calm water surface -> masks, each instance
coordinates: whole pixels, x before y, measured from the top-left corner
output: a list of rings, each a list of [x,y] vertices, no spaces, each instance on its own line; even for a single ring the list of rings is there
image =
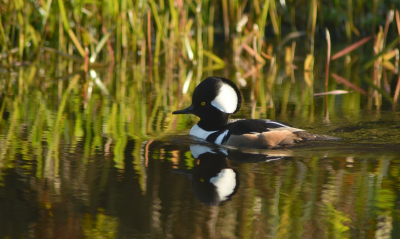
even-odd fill
[[[161,93],[147,85],[139,86],[127,84],[123,93],[113,95],[117,103],[95,90],[92,96],[85,101],[79,86],[74,86],[68,94],[57,85],[23,91],[15,90],[1,98],[3,115],[0,124],[0,238],[400,238],[400,113],[388,110],[367,110],[368,107],[352,108],[345,100],[352,95],[335,96],[330,108],[330,116],[326,119],[322,98],[314,98],[312,107],[297,97],[306,94],[304,88],[298,92],[284,84],[276,86],[275,93],[276,110],[254,116],[271,117],[314,132],[332,135],[343,138],[340,142],[306,143],[293,148],[263,151],[222,148],[194,141],[187,136],[188,130],[196,121],[196,117],[171,115],[171,111],[190,105],[190,94],[180,99],[182,105],[174,105],[162,97],[171,93]],[[238,117],[251,118],[254,112],[265,112],[260,105],[252,105],[247,88],[243,88],[245,104]],[[290,97],[286,99],[282,92],[290,91]],[[218,187],[208,183],[211,178]],[[226,178],[234,178],[228,184]],[[114,78],[121,77],[116,72]]]

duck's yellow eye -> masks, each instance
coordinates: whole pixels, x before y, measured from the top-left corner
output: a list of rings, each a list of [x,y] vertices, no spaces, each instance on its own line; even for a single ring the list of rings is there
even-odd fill
[[[205,106],[206,103],[205,102],[201,102],[201,106]]]
[[[200,178],[199,182],[200,180],[200,182],[204,182],[204,178]]]

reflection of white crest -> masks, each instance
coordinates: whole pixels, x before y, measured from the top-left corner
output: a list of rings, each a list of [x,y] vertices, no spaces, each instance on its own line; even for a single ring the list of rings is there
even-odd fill
[[[212,105],[223,112],[230,114],[234,112],[236,110],[238,102],[238,96],[236,92],[233,87],[229,85],[224,83],[219,90],[219,92],[216,97],[211,103]]]
[[[236,174],[233,169],[227,168],[223,169],[222,169],[220,173],[214,177],[210,179],[210,182],[215,185],[217,191],[221,201],[227,200],[229,195],[233,193],[236,186]]]

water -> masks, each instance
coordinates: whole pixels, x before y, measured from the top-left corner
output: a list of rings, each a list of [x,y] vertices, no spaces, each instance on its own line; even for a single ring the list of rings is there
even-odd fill
[[[242,89],[246,101],[237,118],[274,118],[311,131],[341,137],[343,141],[306,143],[296,147],[273,150],[260,150],[228,149],[197,142],[187,136],[188,130],[196,121],[196,117],[171,115],[172,111],[190,105],[190,94],[180,94],[179,77],[168,74],[151,83],[141,80],[142,75],[135,71],[115,69],[106,83],[110,97],[92,83],[85,84],[78,81],[51,81],[47,84],[39,84],[40,78],[22,88],[16,86],[17,79],[10,78],[10,88],[1,97],[2,120],[0,124],[0,238],[272,238],[396,238],[400,231],[400,112],[376,109],[357,93],[329,97],[329,118],[324,107],[324,97],[312,97],[312,91],[318,92],[319,86],[310,89],[299,77],[293,85],[288,78],[270,88],[262,82],[255,100],[251,99],[254,88],[250,85]],[[233,177],[236,183],[226,185],[224,180],[214,178],[219,172],[226,177]],[[262,92],[272,94],[271,100],[259,99]],[[30,68],[19,70],[19,75],[29,75]],[[218,190],[208,181],[212,178],[218,181]],[[84,92],[93,87],[91,96]],[[195,85],[193,81],[188,91],[192,91]],[[120,82],[121,77],[128,80]]]

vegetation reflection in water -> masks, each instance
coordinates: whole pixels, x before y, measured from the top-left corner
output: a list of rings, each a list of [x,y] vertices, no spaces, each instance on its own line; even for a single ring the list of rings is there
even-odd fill
[[[83,161],[85,141],[77,142],[74,153],[68,144],[60,143],[60,175],[44,179],[36,176],[40,170],[38,161],[27,159],[21,152],[17,153],[12,165],[2,171],[1,202],[0,218],[3,223],[0,231],[2,236],[26,237],[31,236],[40,238],[63,234],[73,238],[103,236],[114,238],[127,237],[164,237],[170,235],[178,235],[184,237],[277,238],[371,237],[384,238],[399,231],[398,187],[400,162],[398,156],[365,157],[341,156],[326,157],[326,151],[318,153],[298,152],[289,149],[252,152],[215,148],[205,145],[201,145],[210,155],[191,152],[187,140],[176,137],[165,141],[127,140],[122,150],[124,170],[118,168],[113,156],[98,152],[87,161]],[[208,159],[206,174],[214,167],[233,168],[238,176],[237,192],[218,207],[209,207],[194,198],[192,191],[198,190],[195,185],[204,183],[207,178],[201,176],[202,170],[190,179],[180,173],[198,169]],[[197,197],[208,204],[216,204],[204,201],[204,192],[195,192]],[[32,147],[27,147],[25,153],[34,155]],[[192,153],[198,155],[198,159],[193,158]]]
[[[120,71],[99,73],[100,77],[111,73],[108,84],[109,96],[95,87],[89,97],[82,93],[82,82],[79,76],[71,77],[65,90],[58,91],[60,81],[36,87],[8,88],[8,94],[2,97],[3,115],[1,123],[0,222],[0,235],[15,237],[50,237],[65,234],[75,238],[100,236],[115,237],[163,237],[174,235],[185,237],[234,237],[241,238],[284,237],[288,238],[355,237],[389,237],[399,231],[399,159],[398,142],[399,114],[394,112],[354,110],[342,95],[328,98],[338,102],[328,104],[331,112],[327,122],[322,98],[313,98],[307,91],[307,84],[296,81],[297,86],[289,89],[285,83],[273,85],[276,96],[280,101],[266,111],[256,98],[253,102],[248,95],[249,89],[243,88],[248,102],[237,117],[272,116],[317,133],[328,133],[345,139],[332,145],[306,145],[298,148],[255,152],[262,158],[267,155],[284,159],[264,162],[256,156],[256,162],[251,161],[254,155],[241,150],[240,163],[236,157],[222,155],[228,168],[234,169],[239,179],[237,192],[217,207],[210,207],[195,198],[193,180],[179,173],[198,168],[200,160],[193,157],[189,147],[190,139],[180,136],[171,136],[189,128],[195,118],[171,116],[172,111],[190,103],[190,95],[180,93],[182,80],[171,81],[179,76],[166,74],[151,84],[144,81],[114,81],[119,78],[125,79],[145,76],[121,65]],[[19,68],[18,77],[29,80],[30,73],[34,68]],[[260,88],[268,88],[268,81],[261,81]],[[18,78],[10,74],[9,82],[15,82]],[[167,138],[160,141],[155,139],[163,136]]]

